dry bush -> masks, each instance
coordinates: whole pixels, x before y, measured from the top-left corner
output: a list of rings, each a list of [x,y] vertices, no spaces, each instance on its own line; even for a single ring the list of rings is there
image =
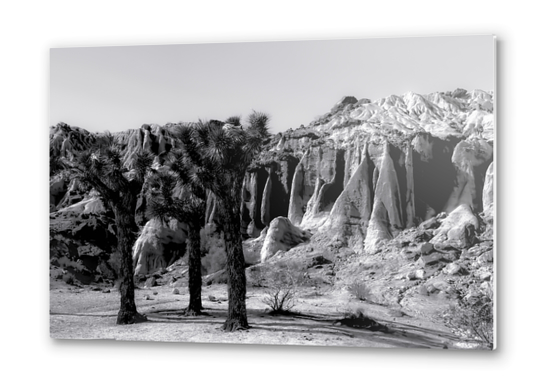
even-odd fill
[[[296,297],[297,293],[295,287],[286,285],[276,285],[273,287],[267,288],[266,291],[265,296],[261,299],[263,303],[270,307],[271,311],[275,313],[287,312],[295,306],[296,302]]]
[[[348,286],[347,289],[356,299],[364,301],[369,299],[370,295],[371,295],[370,290],[367,285],[363,282],[359,281],[356,281]]]
[[[467,340],[474,340],[480,343],[484,348],[493,349],[493,300],[491,292],[489,295],[469,296],[464,289],[455,290],[458,300],[457,305],[452,305],[449,310],[444,313],[445,323],[455,334]]]
[[[365,316],[360,308],[355,310],[347,310],[344,314],[344,318],[338,321],[339,324],[347,326],[354,328],[361,328],[368,329],[374,331],[387,332],[388,330],[387,326],[379,323]]]
[[[301,263],[289,262],[279,262],[269,265],[263,265],[260,271],[261,280],[260,284],[266,287],[262,302],[269,307],[273,313],[282,313],[287,312],[295,306],[299,290],[305,279],[305,272]]]

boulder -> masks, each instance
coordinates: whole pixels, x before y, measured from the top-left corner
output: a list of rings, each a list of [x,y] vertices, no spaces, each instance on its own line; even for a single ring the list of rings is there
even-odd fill
[[[464,204],[458,207],[447,216],[443,221],[440,227],[435,231],[435,235],[430,242],[434,244],[443,244],[442,246],[450,245],[462,248],[467,248],[471,246],[475,238],[475,232],[479,227],[479,222],[477,218],[473,213],[471,208],[468,205]]]
[[[265,238],[261,253],[261,262],[265,262],[269,258],[273,256],[278,250],[286,251],[301,243],[308,241],[312,235],[307,231],[301,230],[292,224],[288,218],[284,217],[277,217],[271,222]]]
[[[425,255],[421,256],[418,261],[423,267],[430,266],[436,264],[442,260],[442,256],[438,253],[431,253],[433,254]]]
[[[427,243],[429,242],[422,244],[420,247],[420,252],[422,255],[426,255],[432,253],[434,249],[434,247],[432,243]]]
[[[448,264],[443,270],[443,274],[444,273],[448,275],[455,275],[459,274],[463,271],[463,267],[459,264],[453,262],[453,263]]]
[[[429,282],[425,284],[425,288],[427,293],[429,294],[436,293],[438,290],[433,284],[432,282]]]
[[[439,290],[440,291],[446,291],[449,289],[449,285],[446,281],[439,279],[437,279],[433,281],[432,282],[433,287]]]
[[[159,219],[151,219],[146,224],[143,229],[141,234],[136,241],[133,248],[134,273],[143,275],[150,274],[163,268],[167,267],[183,254],[186,240],[187,228],[185,224],[172,220],[168,223],[161,222]]]
[[[310,268],[317,266],[320,266],[328,264],[332,264],[332,261],[331,261],[324,256],[322,255],[309,255],[310,259],[308,262],[307,267]]]
[[[408,273],[406,277],[407,277],[408,280],[419,280],[424,279],[425,275],[425,271],[422,269],[417,269],[419,270],[412,271]]]
[[[492,278],[493,274],[492,267],[490,266],[482,266],[484,267],[480,267],[475,273],[475,277],[476,276],[482,281],[488,281]]]

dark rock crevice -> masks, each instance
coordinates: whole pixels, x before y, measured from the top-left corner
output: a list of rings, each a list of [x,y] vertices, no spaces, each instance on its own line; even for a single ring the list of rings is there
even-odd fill
[[[320,198],[318,204],[318,212],[326,211],[330,211],[334,203],[342,192],[344,187],[345,161],[345,154],[344,150],[338,150],[335,155],[335,165],[334,176],[331,182],[324,184],[321,189],[320,194]]]
[[[413,149],[413,167],[415,206],[416,217],[425,220],[442,211],[446,203],[456,184],[456,169],[452,161],[452,154],[455,146],[459,140],[455,140],[451,139],[447,141],[435,138],[428,134],[423,134],[423,139],[427,141],[427,146],[423,149],[419,147]]]

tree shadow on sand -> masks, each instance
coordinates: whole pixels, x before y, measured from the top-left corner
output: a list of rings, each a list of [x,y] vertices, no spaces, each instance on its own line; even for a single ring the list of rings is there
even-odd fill
[[[270,332],[274,333],[279,332],[295,334],[311,333],[327,336],[339,336],[363,340],[369,342],[377,343],[397,348],[426,348],[439,349],[448,348],[447,345],[460,340],[454,336],[424,328],[395,322],[378,322],[367,317],[354,315],[345,318],[313,315],[286,311],[278,313],[261,310],[248,310],[250,324],[249,331]],[[204,324],[221,326],[227,317],[227,309],[208,309],[203,316],[186,316],[183,310],[158,310],[145,313],[150,323]]]

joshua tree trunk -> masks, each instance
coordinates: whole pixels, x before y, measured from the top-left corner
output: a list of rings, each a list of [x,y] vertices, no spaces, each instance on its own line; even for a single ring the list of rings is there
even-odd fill
[[[137,312],[134,295],[134,277],[133,272],[132,249],[135,239],[134,231],[136,228],[133,211],[127,210],[126,207],[116,206],[113,209],[115,215],[115,219],[117,231],[118,247],[117,249],[120,255],[120,285],[119,289],[121,297],[120,309],[117,318],[117,324],[130,324],[145,321],[146,317]]]
[[[227,262],[228,288],[228,316],[223,328],[227,332],[242,329],[247,329],[249,325],[248,326],[245,298],[246,300],[246,281],[244,257],[242,245],[242,239],[240,229],[239,206],[233,198],[232,201],[223,201],[221,204],[225,212],[222,216]]]
[[[188,246],[189,256],[188,260],[189,272],[189,295],[190,293],[189,305],[186,311],[186,314],[191,315],[197,315],[201,314],[202,307],[201,296],[201,286],[202,282],[201,271],[201,261],[200,238],[200,233],[201,227],[198,223],[189,225],[188,239]]]

